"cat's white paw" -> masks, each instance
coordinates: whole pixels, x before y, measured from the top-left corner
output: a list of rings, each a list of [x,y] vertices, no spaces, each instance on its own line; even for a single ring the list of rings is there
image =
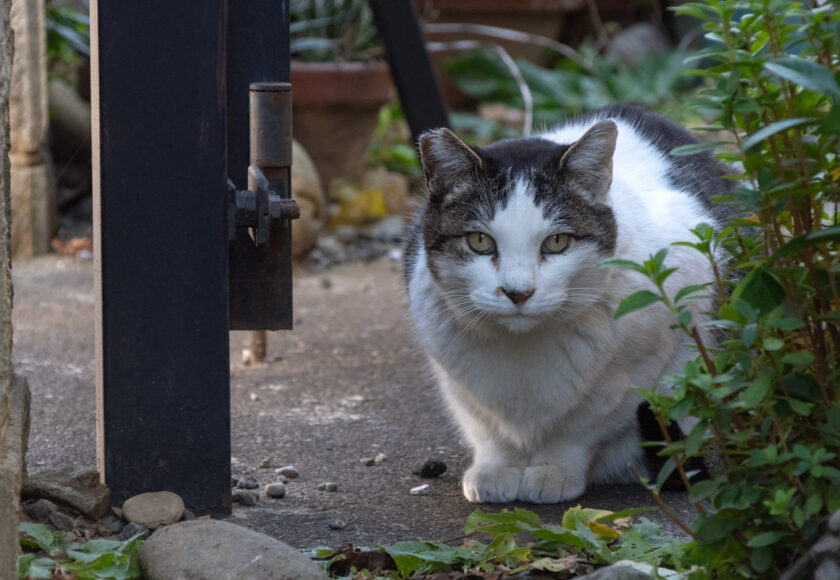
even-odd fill
[[[465,473],[463,480],[463,492],[468,501],[475,503],[501,503],[515,501],[520,488],[520,482],[522,478],[522,472],[521,468],[497,465],[477,464],[469,468]]]
[[[583,494],[586,487],[586,479],[584,474],[576,472],[553,465],[544,465],[542,466],[533,466],[525,468],[518,492],[518,498],[522,501],[533,503],[554,503],[574,499]]]

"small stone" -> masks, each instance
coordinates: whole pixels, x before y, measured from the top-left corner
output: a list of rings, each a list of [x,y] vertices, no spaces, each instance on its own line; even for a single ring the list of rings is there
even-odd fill
[[[375,465],[376,461],[375,458],[365,458],[360,461],[366,466],[371,466]]]
[[[65,532],[73,531],[76,521],[75,519],[59,511],[54,511],[48,514],[47,519],[57,530]]]
[[[253,506],[257,504],[258,500],[258,496],[255,492],[248,490],[235,490],[232,494],[232,501],[241,505],[246,506]]]
[[[412,472],[422,478],[433,478],[437,477],[445,472],[447,468],[446,464],[441,460],[434,458],[429,458]]]
[[[231,487],[237,487],[240,481],[240,477],[236,475],[232,475],[231,478]]]
[[[329,525],[330,529],[337,530],[341,530],[346,528],[348,523],[342,520],[337,519],[329,522]]]
[[[274,473],[278,473],[290,479],[298,478],[300,474],[298,470],[295,466],[291,465],[286,466],[282,467]]]
[[[338,487],[338,484],[334,482],[324,482],[320,484],[318,489],[322,491],[333,492],[337,491]]]
[[[187,509],[186,511],[185,509],[183,520],[185,521],[189,521],[196,520],[197,516],[191,511]]]
[[[257,392],[252,392],[248,394],[251,401],[258,401],[261,399],[260,398]]]
[[[410,489],[410,495],[424,495],[429,493],[430,489],[430,484],[424,484]]]
[[[387,461],[388,457],[385,453],[380,453],[376,455],[374,459],[375,463],[382,463],[386,461]]]
[[[331,289],[333,287],[333,283],[330,277],[322,277],[320,280],[320,285],[322,289],[327,290]]]
[[[97,523],[97,530],[100,535],[109,536],[120,534],[126,525],[121,519],[109,514]]]
[[[255,478],[251,477],[244,477],[240,478],[236,486],[241,489],[255,489],[259,488],[259,483]]]
[[[271,467],[271,464],[270,459],[266,458],[260,462],[259,467],[262,468],[267,468]]]
[[[265,485],[264,492],[267,497],[274,498],[281,498],[285,497],[286,493],[286,484],[279,482],[276,482]]]
[[[284,484],[289,482],[289,478],[284,475],[277,470],[275,470],[275,480]]]
[[[147,538],[149,535],[149,530],[143,526],[132,522],[129,522],[122,530],[119,534],[118,539],[124,542],[138,535],[143,539]]]
[[[835,511],[829,519],[828,526],[829,530],[836,535],[840,535],[840,510]]]
[[[151,530],[180,521],[184,514],[185,508],[182,498],[176,494],[168,491],[150,492],[137,495],[125,501],[122,507],[124,518],[129,521],[139,524]]]
[[[29,517],[38,521],[42,521],[46,520],[50,513],[54,512],[58,507],[51,501],[44,499],[40,499],[35,502],[24,507],[24,511]]]

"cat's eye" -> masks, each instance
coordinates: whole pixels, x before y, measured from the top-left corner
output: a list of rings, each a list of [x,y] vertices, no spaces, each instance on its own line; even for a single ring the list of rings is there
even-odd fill
[[[571,244],[572,238],[569,234],[558,233],[547,237],[542,244],[541,251],[545,254],[557,254],[565,252]]]
[[[491,254],[495,252],[496,248],[495,240],[487,234],[482,232],[471,232],[465,235],[467,244],[472,251],[481,254]]]

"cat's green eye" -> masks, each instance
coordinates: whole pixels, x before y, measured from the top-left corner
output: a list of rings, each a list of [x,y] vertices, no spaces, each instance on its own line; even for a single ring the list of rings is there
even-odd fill
[[[472,251],[481,254],[491,254],[495,252],[496,248],[495,240],[487,234],[482,232],[471,232],[465,235],[467,244]]]
[[[554,234],[548,237],[543,241],[541,249],[542,253],[547,254],[556,254],[565,252],[570,246],[572,239],[571,235],[558,233],[559,234]]]

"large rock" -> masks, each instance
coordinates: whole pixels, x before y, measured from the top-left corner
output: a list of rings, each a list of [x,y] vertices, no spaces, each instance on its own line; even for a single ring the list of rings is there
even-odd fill
[[[29,477],[24,482],[22,493],[24,497],[33,498],[45,498],[62,503],[74,508],[87,517],[94,520],[101,518],[106,514],[110,506],[110,491],[106,485],[99,483],[99,473],[94,469],[66,467],[62,469],[43,471]]]
[[[265,579],[288,580],[325,580],[326,574],[320,567],[298,551],[280,541],[254,531],[226,522],[211,520],[194,520],[180,523],[160,529],[145,543],[140,552],[140,565],[143,576],[146,580],[261,580]]]
[[[301,211],[300,217],[292,223],[292,250],[294,258],[299,258],[309,253],[315,246],[319,234],[324,227],[327,213],[326,198],[314,163],[303,147],[297,142],[293,140],[293,162],[291,192],[294,199],[298,202]]]
[[[176,494],[168,491],[150,492],[137,495],[125,501],[122,507],[122,514],[126,520],[143,526],[151,530],[180,521],[184,515],[185,507],[182,498]]]

